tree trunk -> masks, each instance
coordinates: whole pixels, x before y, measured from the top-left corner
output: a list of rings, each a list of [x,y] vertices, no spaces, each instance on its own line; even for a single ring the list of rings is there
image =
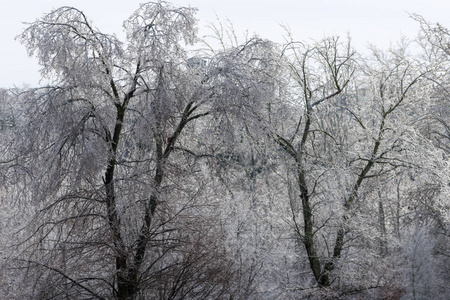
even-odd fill
[[[123,300],[132,299],[133,293],[135,289],[133,282],[130,281],[126,247],[121,234],[121,220],[117,213],[117,209],[115,187],[115,170],[117,163],[117,150],[121,135],[125,114],[129,100],[133,97],[135,89],[133,88],[125,97],[122,104],[120,104],[117,90],[113,81],[111,81],[111,87],[115,96],[116,119],[112,138],[108,129],[105,127],[106,139],[111,145],[108,162],[104,177],[104,184],[106,192],[106,198],[107,216],[109,227],[111,231],[114,248],[116,274],[117,278],[117,288],[116,295],[118,299]]]
[[[298,166],[298,178],[300,191],[300,195],[302,203],[302,208],[304,224],[304,232],[303,243],[307,252],[308,258],[310,265],[311,269],[316,280],[320,286],[328,286],[329,282],[328,277],[324,277],[321,270],[321,264],[315,248],[314,237],[313,218],[308,191],[304,174],[300,166]]]

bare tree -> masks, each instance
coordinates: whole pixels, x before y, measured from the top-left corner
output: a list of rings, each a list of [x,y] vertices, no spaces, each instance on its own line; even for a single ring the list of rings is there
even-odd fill
[[[195,123],[208,116],[212,97],[208,96],[204,74],[189,65],[183,43],[191,44],[195,41],[196,23],[193,8],[175,8],[164,1],[144,3],[124,24],[127,35],[126,43],[98,31],[82,11],[72,7],[60,7],[30,25],[20,37],[31,55],[35,54],[43,68],[41,73],[53,82],[52,86],[28,91],[20,96],[23,105],[24,119],[16,130],[16,171],[23,177],[16,186],[24,200],[31,203],[36,215],[23,232],[27,241],[23,244],[21,258],[25,260],[35,281],[36,293],[43,299],[59,298],[122,299],[151,298],[171,299],[220,297],[231,282],[232,266],[222,249],[220,233],[213,221],[214,215],[208,213],[213,204],[205,187],[209,184],[195,154],[180,146],[182,137],[191,147],[200,132],[195,130]]]
[[[271,136],[289,158],[288,163],[289,174],[297,181],[297,188],[290,198],[293,228],[306,251],[310,268],[318,285],[324,287],[332,285],[335,279],[332,274],[340,263],[341,256],[351,245],[347,241],[354,240],[367,226],[358,223],[357,215],[370,186],[363,183],[385,176],[395,169],[412,166],[412,162],[402,155],[402,151],[413,146],[407,136],[414,130],[409,127],[408,115],[418,98],[419,84],[425,74],[420,65],[407,57],[403,48],[386,54],[374,49],[373,59],[364,61],[357,58],[349,43],[342,43],[336,38],[329,38],[312,45],[291,41],[286,46],[284,52],[290,72],[291,94],[287,100],[292,114],[279,123],[271,122]],[[383,211],[380,205],[378,212]]]

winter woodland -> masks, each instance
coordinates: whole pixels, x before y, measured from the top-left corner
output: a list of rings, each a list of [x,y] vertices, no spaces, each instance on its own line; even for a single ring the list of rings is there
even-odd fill
[[[0,299],[234,299],[449,299],[450,273],[450,30],[416,15],[411,16],[421,29],[416,40],[403,40],[388,49],[372,48],[360,54],[348,38],[332,36],[312,42],[299,41],[287,30],[284,45],[255,37],[239,37],[228,24],[211,25],[211,35],[205,40],[197,36],[196,10],[160,1],[143,4],[123,23],[127,40],[100,32],[86,14],[74,7],[59,7],[29,25],[18,38],[40,64],[42,77],[51,82],[48,86],[0,90],[0,194],[1,200]]]

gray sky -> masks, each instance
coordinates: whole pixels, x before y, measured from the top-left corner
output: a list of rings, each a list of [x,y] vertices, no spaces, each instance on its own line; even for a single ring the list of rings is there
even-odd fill
[[[381,48],[387,48],[390,43],[398,41],[402,35],[413,39],[418,31],[418,25],[408,17],[408,13],[419,13],[431,22],[438,22],[450,28],[450,1],[444,0],[270,0],[171,0],[173,4],[179,6],[193,6],[199,9],[198,15],[201,35],[207,34],[206,24],[215,21],[217,16],[222,19],[228,18],[239,33],[247,30],[251,34],[255,34],[282,43],[284,31],[280,25],[288,25],[297,40],[319,39],[328,35],[346,36],[349,32],[357,49],[362,50],[371,42]],[[0,87],[21,86],[25,84],[37,85],[39,81],[39,67],[36,60],[28,57],[24,47],[14,39],[26,26],[21,22],[30,22],[54,8],[65,5],[73,6],[84,11],[97,28],[108,33],[122,34],[122,23],[144,0],[0,0],[0,33],[2,40],[0,51]]]

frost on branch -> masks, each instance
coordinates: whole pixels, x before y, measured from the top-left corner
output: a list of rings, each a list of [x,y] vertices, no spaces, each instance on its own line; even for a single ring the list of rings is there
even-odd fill
[[[29,25],[19,39],[40,62],[43,75],[51,79],[51,86],[1,92],[0,102],[0,199],[3,212],[1,238],[12,247],[1,247],[0,298],[11,299],[329,299],[394,299],[427,297],[440,300],[448,294],[449,230],[449,82],[448,29],[415,17],[422,27],[418,49],[405,42],[384,51],[372,47],[369,57],[354,51],[351,40],[330,36],[319,41],[296,41],[290,33],[284,46],[254,36],[239,43],[233,30],[213,25],[220,50],[197,48],[196,10],[159,1],[142,4],[124,23],[126,41],[101,33],[80,9],[62,6]]]

